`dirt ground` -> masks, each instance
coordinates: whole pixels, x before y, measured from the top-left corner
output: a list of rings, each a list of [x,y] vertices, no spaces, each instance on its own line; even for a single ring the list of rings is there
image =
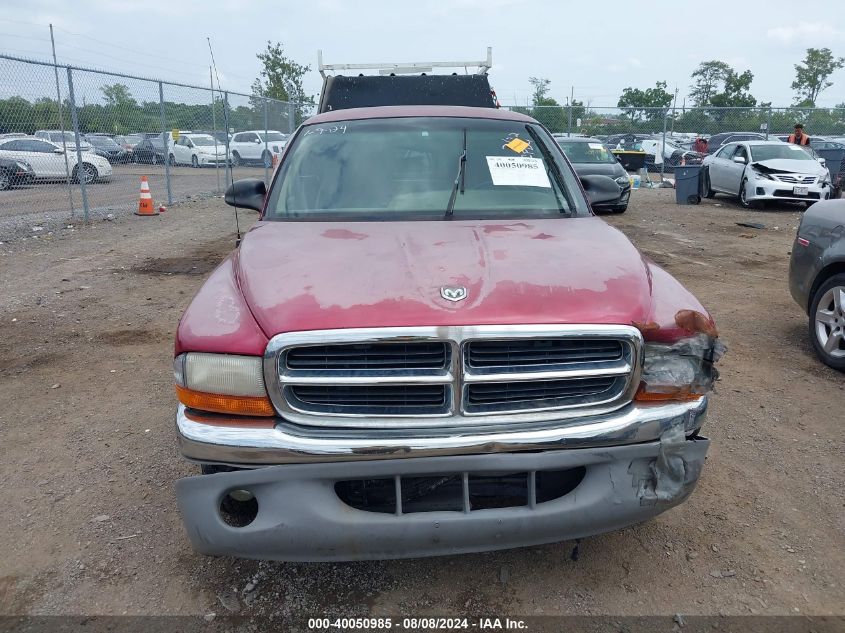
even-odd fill
[[[626,214],[606,218],[685,284],[712,310],[729,349],[704,433],[713,440],[703,478],[689,501],[646,524],[582,541],[575,556],[573,542],[502,552],[418,560],[337,564],[287,564],[207,558],[193,553],[183,532],[174,497],[174,481],[197,470],[176,455],[173,427],[174,398],[170,367],[173,334],[179,316],[203,280],[234,243],[234,216],[219,199],[177,206],[158,218],[123,217],[0,244],[0,477],[6,486],[0,517],[0,614],[238,614],[302,618],[327,614],[617,614],[839,614],[845,604],[845,443],[845,377],[815,360],[806,337],[806,318],[787,290],[788,256],[800,216],[798,207],[746,212],[721,196],[696,207],[676,207],[672,190],[639,190]],[[763,230],[736,226],[743,220],[765,223]]]

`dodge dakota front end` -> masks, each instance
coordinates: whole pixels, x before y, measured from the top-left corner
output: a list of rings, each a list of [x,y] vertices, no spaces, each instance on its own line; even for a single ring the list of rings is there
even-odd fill
[[[709,441],[700,435],[721,349],[713,320],[702,305],[672,277],[638,252],[623,234],[592,214],[589,203],[618,198],[617,184],[598,175],[578,178],[547,130],[526,115],[491,109],[404,106],[333,111],[309,119],[291,139],[268,191],[260,180],[236,181],[227,193],[229,203],[261,211],[260,219],[195,296],[178,325],[174,369],[178,397],[177,436],[183,457],[201,465],[202,473],[177,482],[177,497],[189,537],[197,550],[207,554],[299,561],[414,557],[516,547],[583,537],[645,521],[686,499],[699,479]]]

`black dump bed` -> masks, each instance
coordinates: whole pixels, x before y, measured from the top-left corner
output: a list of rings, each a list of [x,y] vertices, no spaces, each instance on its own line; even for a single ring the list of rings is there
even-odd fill
[[[451,105],[496,108],[497,104],[486,74],[454,75],[369,76],[329,76],[325,78],[319,105],[319,112],[343,109],[395,105]]]

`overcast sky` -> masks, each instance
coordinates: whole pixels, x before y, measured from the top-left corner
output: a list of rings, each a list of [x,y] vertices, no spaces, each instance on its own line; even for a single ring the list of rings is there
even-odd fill
[[[491,82],[503,104],[524,104],[530,95],[529,76],[551,79],[551,96],[563,103],[573,86],[575,98],[597,106],[615,106],[624,86],[647,88],[660,79],[679,89],[678,107],[689,89],[690,74],[701,60],[723,59],[739,71],[749,69],[755,74],[751,92],[758,100],[784,106],[792,104],[793,65],[803,58],[807,47],[830,47],[836,55],[845,56],[845,11],[842,0],[767,0],[763,2],[708,0],[569,2],[545,0],[312,0],[292,2],[281,0],[29,0],[22,2],[3,0],[0,16],[0,52],[41,59],[50,58],[48,22],[55,25],[59,61],[207,85],[210,60],[206,37],[211,37],[223,89],[246,91],[261,68],[255,56],[268,40],[281,41],[290,57],[313,68],[304,81],[307,92],[318,94],[322,82],[316,70],[316,50],[322,48],[326,63],[398,61],[467,60],[484,58],[487,45],[493,47]],[[829,106],[845,101],[845,69],[833,75],[834,85],[821,94],[818,105]]]

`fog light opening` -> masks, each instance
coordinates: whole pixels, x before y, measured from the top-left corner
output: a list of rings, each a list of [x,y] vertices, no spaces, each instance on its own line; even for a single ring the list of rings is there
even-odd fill
[[[248,490],[241,489],[237,489],[228,492],[222,499],[219,508],[219,513],[222,519],[227,525],[240,528],[248,526],[254,521],[258,513],[258,502],[254,495]]]

